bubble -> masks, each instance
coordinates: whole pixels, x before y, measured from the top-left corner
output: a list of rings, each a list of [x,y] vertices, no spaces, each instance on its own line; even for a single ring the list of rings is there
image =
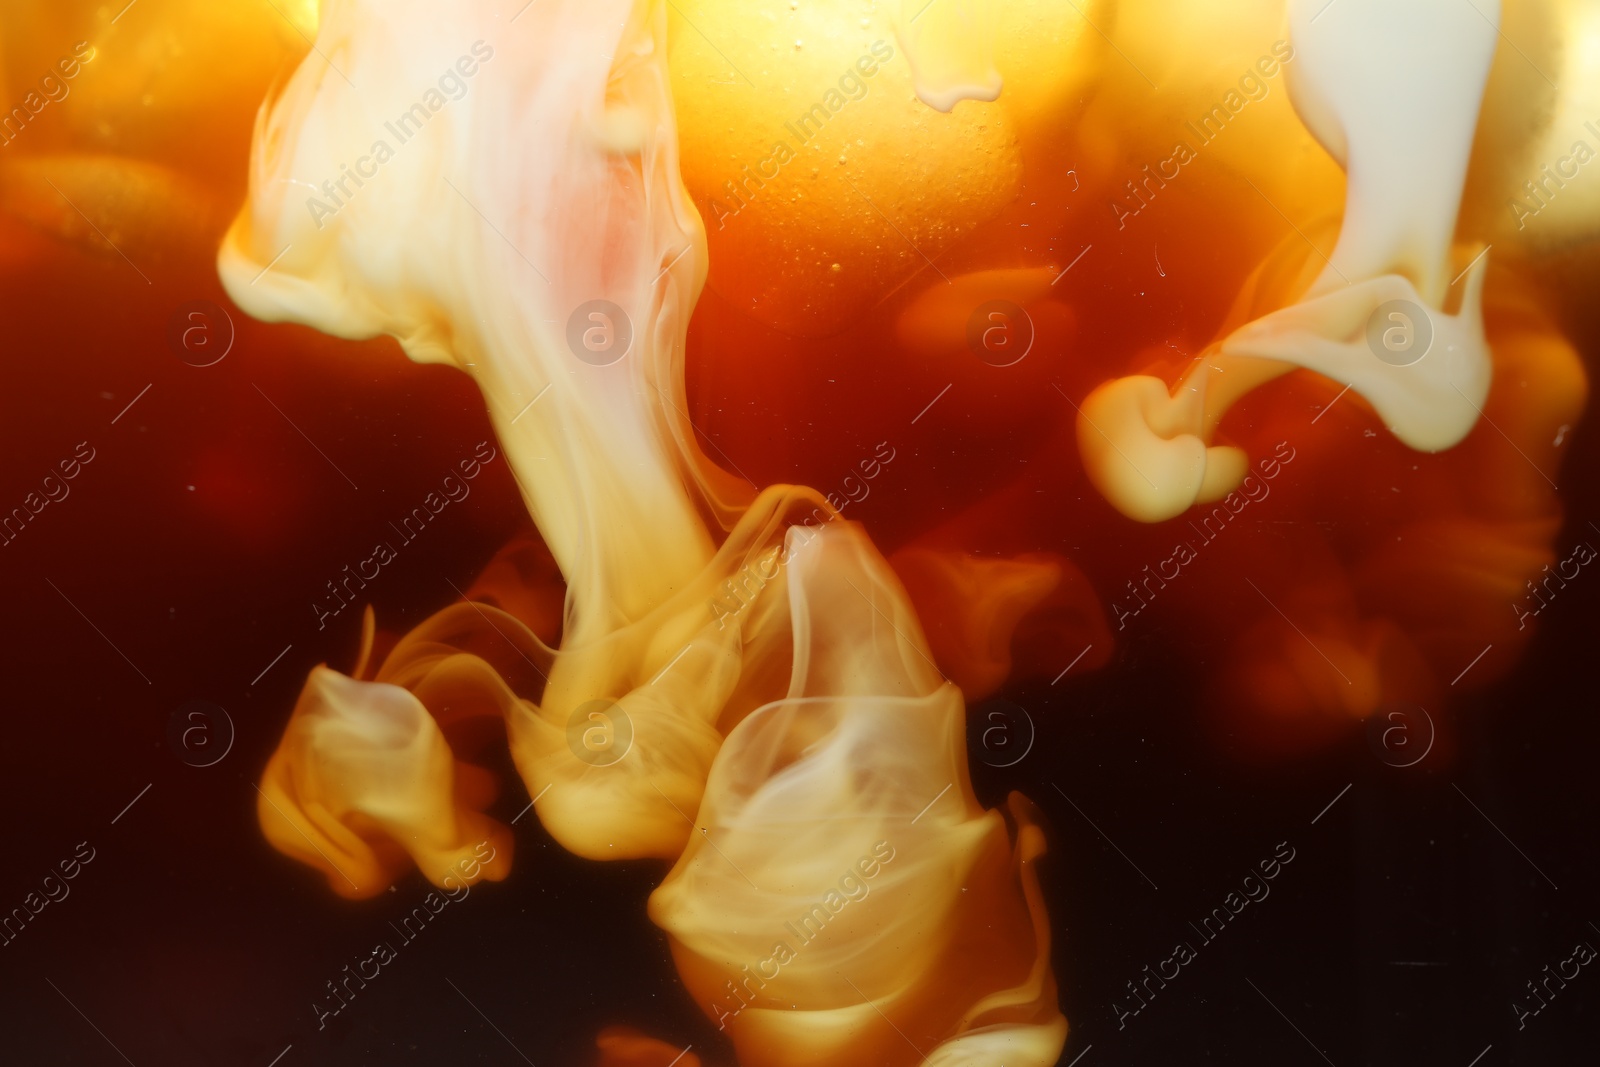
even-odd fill
[[[569,748],[578,759],[593,766],[601,767],[613,765],[626,755],[633,741],[633,730],[630,718],[620,704],[613,700],[602,698],[585,702],[574,709],[569,718],[566,731]]]
[[[1028,712],[1020,706],[1005,700],[992,699],[975,706],[969,713],[970,751],[973,757],[991,767],[1002,768],[1013,766],[1021,761],[1030,752],[1036,736],[1034,724]]]
[[[980,359],[992,366],[1005,367],[1018,363],[1027,355],[1034,340],[1034,327],[1031,318],[1023,308],[1010,301],[996,300],[984,303],[974,310],[968,321],[967,330],[968,345]]]
[[[234,726],[226,710],[216,704],[201,700],[193,700],[176,709],[169,718],[168,733],[169,746],[182,761],[193,767],[208,767],[220,762],[231,749],[235,734]]]
[[[577,358],[594,366],[608,366],[621,360],[629,351],[633,337],[631,321],[623,308],[610,301],[601,299],[588,301],[578,306],[567,321],[566,336],[569,348]]]
[[[167,332],[169,348],[180,360],[194,367],[207,367],[220,362],[230,351],[235,338],[235,327],[226,310],[212,301],[201,299],[187,302],[179,306],[169,318]]]
[[[1367,721],[1367,736],[1370,747],[1379,760],[1392,767],[1403,768],[1420,763],[1429,753],[1435,738],[1434,724],[1426,710],[1418,705],[1401,703],[1390,703],[1379,708]]]
[[[1434,336],[1434,328],[1428,311],[1416,303],[1405,300],[1391,300],[1380,305],[1369,318],[1366,327],[1366,337],[1369,348],[1382,361],[1390,365],[1402,367],[1414,364],[1424,357],[1430,349]]]

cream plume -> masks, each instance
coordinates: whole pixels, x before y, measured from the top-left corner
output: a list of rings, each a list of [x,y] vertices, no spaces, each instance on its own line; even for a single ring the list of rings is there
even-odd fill
[[[480,383],[500,442],[567,592],[559,651],[541,641],[543,596],[524,585],[542,569],[493,564],[465,603],[448,606],[394,646],[369,681],[316,671],[267,777],[291,827],[262,812],[274,844],[316,865],[290,831],[313,827],[351,858],[374,886],[396,876],[402,847],[425,859],[450,855],[466,834],[505,834],[480,814],[488,799],[480,771],[455,758],[450,741],[499,716],[542,823],[567,849],[592,858],[655,856],[679,860],[651,912],[674,936],[691,991],[722,963],[700,950],[742,936],[744,915],[779,922],[789,897],[752,895],[746,879],[696,879],[724,848],[764,876],[792,879],[852,861],[862,833],[883,828],[905,842],[901,862],[879,891],[895,908],[862,910],[806,962],[805,1002],[762,1012],[767,1022],[737,1040],[744,1063],[844,1062],[835,1019],[863,1036],[852,1063],[915,1062],[879,1014],[904,1014],[936,1062],[1053,1063],[1066,1036],[1049,971],[1047,926],[1030,865],[1043,846],[1020,798],[1012,803],[1016,840],[1001,815],[980,810],[965,776],[961,697],[937,671],[903,589],[863,533],[810,489],[774,485],[755,497],[699,454],[682,390],[683,331],[706,267],[702,229],[680,186],[665,65],[663,5],[629,0],[558,0],[525,8],[510,25],[487,8],[359,1],[327,4],[314,52],[260,117],[249,198],[218,259],[231,296],[258,317],[302,321],[343,337],[393,333],[413,359],[456,364]],[[301,201],[350,158],[374,174],[329,205]],[[417,101],[427,114],[386,161],[364,144]],[[873,958],[859,996],[819,966]],[[922,947],[897,959],[875,949],[915,931]],[[459,98],[428,94],[454,69]]]

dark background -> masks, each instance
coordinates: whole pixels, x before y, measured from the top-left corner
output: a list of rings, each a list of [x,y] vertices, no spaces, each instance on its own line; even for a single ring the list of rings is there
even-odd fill
[[[662,864],[595,864],[566,855],[530,816],[518,823],[515,873],[451,906],[322,1033],[310,1007],[341,967],[366,953],[427,890],[414,875],[379,900],[351,903],[265,844],[256,823],[254,786],[311,665],[351,666],[360,620],[348,610],[319,632],[310,602],[490,433],[471,382],[447,368],[412,366],[391,343],[339,344],[296,327],[255,325],[229,305],[238,340],[221,364],[191,368],[167,348],[168,321],[187,300],[225,301],[204,261],[144,264],[151,286],[114,255],[71,250],[25,255],[40,236],[9,221],[0,308],[1,508],[16,506],[83,439],[97,451],[70,487],[0,553],[7,714],[0,752],[0,909],[10,911],[85,840],[96,858],[0,955],[0,1042],[6,1062],[257,1065],[284,1064],[585,1063],[599,1028],[625,1022],[728,1063],[727,1051],[679,986],[663,939],[643,911]],[[1593,1062],[1600,970],[1591,965],[1520,1031],[1511,1005],[1543,968],[1600,939],[1592,829],[1597,814],[1594,619],[1600,583],[1586,568],[1539,619],[1539,633],[1514,676],[1436,713],[1451,739],[1413,768],[1386,766],[1357,723],[1332,748],[1268,765],[1201,723],[1186,662],[1207,662],[1228,636],[1136,627],[1109,668],[1006,692],[1038,728],[1033,750],[1009,769],[973,765],[979,797],[991,805],[1020,789],[1044,810],[1052,849],[1044,864],[1063,1008],[1073,1027],[1063,1062],[1112,1063],[1553,1064]],[[493,464],[367,590],[385,626],[404,630],[450,600],[524,520],[504,461]],[[223,706],[238,732],[230,753],[213,767],[188,767],[167,741],[172,714],[192,699]],[[1268,896],[1203,947],[1189,930],[1282,841],[1296,849]],[[1581,429],[1560,481],[1570,515],[1557,550],[1596,535],[1596,435]],[[1199,957],[1122,1028],[1112,1005],[1180,940],[1196,945]],[[914,480],[887,480],[856,513],[869,525],[906,507]],[[906,437],[906,464],[964,463],[931,431]],[[504,794],[492,813],[509,822],[528,798],[503,757]],[[1596,350],[1592,312],[1568,320],[1584,351]],[[1567,272],[1565,303],[1578,309],[1585,273]],[[834,471],[759,471],[822,485]]]
[[[220,365],[193,369],[166,350],[166,319],[185,298],[225,299],[212,287],[149,294],[123,263],[84,255],[11,279],[6,295],[4,500],[9,507],[84,438],[97,449],[64,502],[52,504],[0,556],[5,608],[6,738],[0,749],[1,906],[10,910],[83,840],[97,852],[70,887],[0,952],[0,1034],[10,1062],[96,1064],[133,1063],[266,1065],[292,1044],[283,1064],[522,1062],[506,1039],[537,1065],[585,1062],[598,1028],[623,1021],[718,1057],[723,1051],[678,984],[662,937],[642,907],[663,866],[582,862],[555,846],[531,817],[518,822],[515,873],[453,905],[322,1033],[310,1006],[343,965],[366,953],[427,888],[413,875],[381,899],[351,904],[265,844],[255,823],[256,781],[310,665],[351,666],[360,621],[348,611],[319,633],[308,601],[489,433],[471,383],[448,369],[411,366],[389,343],[335,344],[293,327],[260,327],[233,311],[239,339]],[[1596,814],[1593,619],[1600,587],[1587,571],[1555,600],[1517,674],[1449,711],[1455,745],[1405,770],[1383,764],[1357,724],[1335,748],[1271,768],[1238,758],[1192,715],[1192,685],[1170,667],[1173,642],[1197,638],[1141,627],[1107,670],[1007,692],[1038,727],[1032,752],[1010,769],[973,765],[981,800],[1020,788],[1045,811],[1052,849],[1045,866],[1063,1007],[1073,1027],[1063,1062],[1135,1064],[1173,1061],[1419,1064],[1512,1064],[1592,1063],[1600,974],[1590,966],[1520,1032],[1511,1006],[1527,982],[1583,942],[1600,947],[1592,830]],[[368,590],[387,626],[407,627],[450,600],[521,520],[507,470],[497,461]],[[166,737],[172,712],[195,698],[224,706],[238,731],[228,757],[206,769],[181,763]],[[1203,947],[1189,929],[1282,841],[1296,850],[1269,894]],[[1572,514],[1557,546],[1583,539],[1594,501],[1595,436],[1582,432],[1562,482]],[[1123,1029],[1111,1004],[1183,939],[1200,953]],[[494,813],[508,821],[528,799],[504,760],[505,792]],[[88,296],[69,333],[55,313],[63,289]],[[147,382],[153,387],[113,426],[110,421]]]

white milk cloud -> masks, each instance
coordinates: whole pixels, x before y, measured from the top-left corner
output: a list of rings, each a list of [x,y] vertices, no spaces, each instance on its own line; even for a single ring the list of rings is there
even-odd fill
[[[413,360],[452,363],[475,377],[548,552],[510,548],[467,594],[407,635],[378,663],[371,624],[354,679],[318,668],[262,781],[261,822],[274,845],[324,872],[337,892],[371,897],[414,861],[432,879],[480,840],[509,858],[509,832],[484,814],[494,785],[465,759],[486,722],[505,721],[515,761],[548,831],[568,849],[590,858],[663,857],[678,863],[650,904],[699,1000],[770,945],[746,945],[738,916],[790,919],[786,885],[817,869],[836,873],[862,853],[861,833],[840,830],[842,817],[900,844],[894,869],[781,978],[788,990],[744,1011],[732,1033],[744,1065],[917,1063],[883,1015],[900,1019],[932,1062],[1048,1067],[1066,1038],[1049,967],[1049,933],[1031,864],[1043,847],[1024,800],[1013,798],[1010,821],[977,805],[965,775],[961,696],[937,673],[904,591],[856,523],[829,522],[816,532],[793,528],[804,514],[834,510],[815,490],[777,485],[757,494],[708,462],[695,445],[683,388],[684,329],[705,274],[704,230],[679,181],[673,111],[666,87],[664,5],[652,0],[540,0],[508,22],[497,6],[337,0],[324,5],[316,46],[348,75],[348,84],[317,57],[300,67],[258,120],[249,198],[218,256],[223,282],[239,305],[260,318],[300,321],[341,337],[393,334]],[[467,44],[481,39],[496,55],[465,98],[433,112],[415,140],[331,218],[309,219],[302,192],[362,148],[374,123],[408,105]],[[601,300],[626,317],[633,341],[623,357],[599,366],[568,346],[567,323]],[[733,620],[710,617],[705,607],[727,580],[754,565],[766,573],[780,571]],[[538,604],[559,573],[567,588],[558,651],[536,636],[556,629]],[[628,738],[615,761],[592,760],[573,732]],[[826,968],[847,961],[854,987]],[[757,880],[732,876],[721,853]]]
[[[1414,450],[1439,451],[1459,443],[1476,424],[1489,389],[1491,368],[1480,308],[1486,255],[1473,260],[1456,299],[1448,300],[1454,262],[1451,243],[1483,91],[1496,45],[1499,4],[1425,0],[1399,5],[1376,0],[1291,0],[1289,21],[1296,59],[1287,69],[1293,103],[1309,130],[1347,171],[1346,205],[1339,239],[1319,275],[1286,286],[1299,300],[1237,329],[1209,349],[1171,392],[1159,378],[1136,374],[1104,384],[1083,401],[1077,437],[1087,474],[1106,499],[1131,519],[1153,523],[1177,516],[1195,504],[1216,501],[1237,487],[1250,459],[1237,449],[1210,443],[1229,406],[1252,389],[1301,367],[1345,383],[1370,402],[1396,437]],[[1431,345],[1415,360],[1381,359],[1368,333],[1375,318],[1382,327],[1431,333]],[[1240,308],[1284,286],[1264,265],[1241,292]]]

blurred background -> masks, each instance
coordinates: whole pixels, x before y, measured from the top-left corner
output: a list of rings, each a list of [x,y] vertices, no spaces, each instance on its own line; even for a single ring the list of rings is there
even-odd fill
[[[412,365],[389,339],[352,343],[249,320],[221,292],[212,262],[217,241],[244,197],[255,109],[306,50],[317,23],[311,2],[47,4],[8,0],[0,17],[0,105],[19,105],[55,70],[64,88],[0,146],[0,512],[27,509],[0,546],[7,731],[0,749],[0,915],[37,906],[47,878],[86,843],[94,859],[0,945],[0,1045],[14,1062],[101,1064],[589,1063],[598,1029],[624,1022],[728,1064],[728,1049],[684,993],[643,902],[664,867],[578,861],[521,818],[515,873],[451,906],[323,1030],[311,1006],[427,892],[415,875],[376,901],[346,902],[261,839],[254,786],[312,665],[352,666],[361,625],[353,609],[320,626],[310,605],[491,432],[474,387],[454,370]],[[1317,744],[1266,756],[1248,724],[1206,716],[1195,676],[1224,662],[1231,634],[1157,615],[1120,635],[1109,665],[1016,682],[970,711],[974,782],[985,804],[1021,789],[1045,811],[1051,846],[1045,870],[1063,1008],[1072,1026],[1063,1063],[1243,1062],[1495,1065],[1590,1062],[1600,1007],[1600,970],[1587,965],[1519,1027],[1518,1004],[1581,943],[1599,948],[1594,629],[1600,584],[1587,567],[1543,611],[1527,649],[1460,665],[1497,678],[1406,724],[1417,744],[1437,743],[1412,765],[1359,720],[1316,727]],[[879,440],[891,440],[901,456],[852,511],[888,551],[983,496],[1071,420],[1069,407],[1037,408],[1044,377],[947,395],[937,417],[906,422],[951,376],[875,366],[844,345],[740,369],[693,342],[730,311],[714,292],[691,333],[690,380],[696,426],[755,480],[831,486]],[[1256,204],[1235,247],[1184,243],[1182,214],[1167,215],[1158,276],[1144,238],[1105,245],[1073,296],[1085,310],[1079,345],[1209,332],[1229,291],[1278,235],[1279,217]],[[448,602],[526,521],[506,465],[495,462],[365,590],[384,628],[403,631]],[[1579,241],[1528,260],[1523,270],[1588,367],[1600,346],[1595,245]],[[1567,518],[1554,548],[1600,543],[1596,435],[1576,426],[1558,480]],[[1283,842],[1295,858],[1213,943],[1192,929]],[[1107,534],[1105,511],[1069,498],[1039,542],[1065,554]],[[1182,941],[1199,954],[1135,1015],[1129,988]],[[1307,520],[1361,528],[1386,484]],[[495,817],[510,823],[529,799],[504,757]],[[1099,208],[1060,242],[1070,252],[1098,240],[1112,218]],[[1282,475],[1314,500],[1309,462]],[[1196,172],[1200,205],[1226,181]],[[1109,596],[1125,573],[1090,575]]]

